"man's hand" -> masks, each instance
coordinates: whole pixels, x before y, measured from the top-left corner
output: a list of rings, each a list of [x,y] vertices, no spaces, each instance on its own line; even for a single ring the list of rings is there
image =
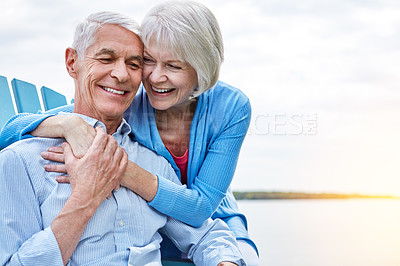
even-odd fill
[[[111,135],[107,135],[102,128],[96,128],[96,136],[87,153],[80,159],[74,156],[68,143],[63,144],[65,160],[65,166],[69,176],[69,180],[72,190],[71,197],[78,197],[82,202],[89,203],[95,203],[100,205],[103,200],[110,195],[113,189],[119,185],[120,179],[127,165],[127,153],[122,149]]]

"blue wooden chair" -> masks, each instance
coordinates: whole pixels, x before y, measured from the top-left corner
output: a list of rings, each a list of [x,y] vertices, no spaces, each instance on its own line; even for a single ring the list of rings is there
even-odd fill
[[[12,98],[9,87],[8,82],[6,77],[0,76],[0,128],[5,124],[8,119],[16,113],[28,112],[35,113],[40,110],[42,110],[36,86],[30,83],[20,80],[14,78],[11,82],[12,91],[14,97]],[[41,89],[41,98],[44,106],[44,110],[47,110],[67,104],[67,101],[65,96],[47,87],[43,86]],[[15,110],[14,107],[14,102],[15,104]]]
[[[0,127],[2,127],[9,118],[15,114],[13,103],[10,92],[7,80],[4,76],[0,76],[0,98],[1,102],[0,107]]]
[[[11,85],[15,104],[15,110],[12,96],[10,90],[6,77],[0,75],[0,129],[16,112],[19,113],[26,112],[35,113],[42,110],[37,89],[35,85],[22,80],[14,79],[11,81]],[[47,87],[43,86],[41,89],[41,97],[45,111],[51,109],[68,104],[65,96]],[[194,264],[188,261],[166,260],[162,260],[162,266],[194,266]]]

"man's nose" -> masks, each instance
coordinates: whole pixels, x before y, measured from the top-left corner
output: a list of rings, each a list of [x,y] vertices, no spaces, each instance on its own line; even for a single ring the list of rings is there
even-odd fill
[[[115,78],[121,83],[122,83],[126,82],[129,78],[129,74],[127,70],[127,66],[122,60],[116,62],[114,67],[112,71],[111,72],[111,77]]]

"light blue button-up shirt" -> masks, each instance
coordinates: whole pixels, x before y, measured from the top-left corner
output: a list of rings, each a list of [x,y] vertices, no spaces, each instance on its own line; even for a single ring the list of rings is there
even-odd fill
[[[198,265],[216,265],[222,261],[231,261],[241,265],[245,265],[235,243],[235,238],[223,221],[208,219],[200,228],[194,228],[167,216],[150,207],[142,198],[122,186],[118,191],[114,191],[111,198],[104,200],[88,224],[76,249],[69,260],[68,265],[161,265],[159,245],[162,239],[158,231],[163,232]],[[66,140],[46,138],[31,138],[16,143],[1,151],[0,158],[0,265],[63,265],[62,259],[58,244],[50,227],[51,223],[61,210],[71,193],[71,185],[58,183],[54,180],[58,173],[46,172],[43,166],[49,162],[43,159],[39,154],[50,146],[59,146]],[[132,140],[130,134],[131,130],[129,125],[124,121],[113,136],[126,151],[129,159],[150,172],[178,182],[175,172],[165,159]],[[91,126],[104,125],[97,120],[82,116]]]

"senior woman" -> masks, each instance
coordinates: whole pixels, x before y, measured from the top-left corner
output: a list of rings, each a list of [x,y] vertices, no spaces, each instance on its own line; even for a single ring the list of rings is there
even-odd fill
[[[258,259],[255,243],[248,237],[246,217],[239,212],[237,204],[229,187],[234,174],[241,146],[249,126],[251,113],[251,108],[248,98],[239,90],[218,80],[220,68],[223,58],[223,45],[221,32],[216,19],[210,10],[200,3],[189,1],[177,1],[158,4],[149,11],[142,22],[142,39],[145,46],[143,61],[143,85],[125,115],[125,119],[131,126],[135,140],[168,159],[175,170],[183,185],[178,185],[167,180],[160,176],[155,176],[130,162],[121,185],[126,186],[147,200],[149,205],[161,212],[193,226],[200,226],[209,216],[224,220],[237,237],[240,249],[249,265],[258,265]],[[72,106],[66,106],[41,114],[21,114],[12,118],[1,131],[0,140],[3,147],[19,139],[33,136],[66,137],[76,156],[82,156],[90,145],[94,136],[94,129],[75,116],[54,115],[61,111],[72,112]],[[61,151],[54,147],[42,155],[47,159],[62,161]],[[64,171],[63,167],[48,164],[47,171]],[[172,247],[163,247],[163,254],[171,254]],[[122,93],[109,88],[102,88],[112,93]],[[66,182],[65,178],[60,177],[59,182]]]

